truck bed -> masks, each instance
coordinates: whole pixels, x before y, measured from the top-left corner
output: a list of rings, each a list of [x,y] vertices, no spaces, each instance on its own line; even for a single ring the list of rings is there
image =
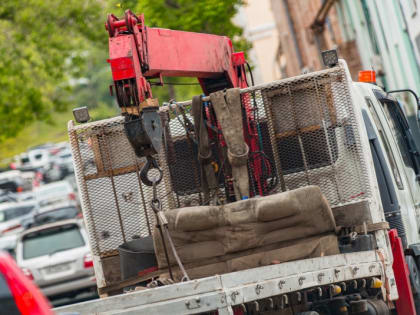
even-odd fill
[[[344,282],[349,286],[351,280],[375,277],[381,278],[384,283],[385,268],[391,268],[391,266],[385,266],[380,257],[380,250],[335,255],[289,262],[240,271],[161,287],[137,291],[54,309],[57,314],[63,314],[71,312],[82,314],[169,314],[192,314],[217,310],[221,314],[233,314],[231,306],[272,297],[285,295],[310,288]],[[396,296],[396,288],[394,279],[389,279],[391,295]]]

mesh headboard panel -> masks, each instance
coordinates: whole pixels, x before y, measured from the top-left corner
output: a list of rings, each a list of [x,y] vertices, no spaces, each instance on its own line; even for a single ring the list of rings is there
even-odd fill
[[[288,190],[309,185],[318,185],[333,207],[368,199],[370,195],[366,165],[362,152],[358,124],[350,97],[349,84],[344,67],[338,67],[241,90],[242,103],[255,106],[259,129],[265,153],[272,160],[280,181],[274,192]],[[152,192],[151,188],[142,184],[139,177],[139,172],[145,161],[136,157],[125,135],[122,116],[76,126],[69,121],[69,133],[84,216],[89,234],[92,252],[101,257],[115,255],[117,247],[125,241],[149,235],[154,227],[154,215],[150,207]],[[193,138],[187,135],[188,123],[193,120],[186,105],[186,115],[181,115],[167,107],[161,108],[161,118],[165,127],[164,148],[157,158],[164,173],[164,180],[157,186],[164,210],[192,205],[199,205],[205,202],[200,191],[200,172],[197,160],[197,148]]]

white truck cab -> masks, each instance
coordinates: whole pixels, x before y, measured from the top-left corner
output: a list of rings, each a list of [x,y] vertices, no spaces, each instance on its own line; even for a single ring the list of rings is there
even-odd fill
[[[374,84],[354,82],[353,86],[356,104],[360,107],[367,132],[374,163],[385,216],[390,223],[391,228],[397,228],[399,235],[402,239],[405,246],[419,242],[419,233],[420,219],[419,215],[420,199],[420,187],[419,183],[420,165],[420,156],[413,138],[413,127],[418,128],[418,126],[410,126],[400,103],[392,95],[388,95],[380,88]]]

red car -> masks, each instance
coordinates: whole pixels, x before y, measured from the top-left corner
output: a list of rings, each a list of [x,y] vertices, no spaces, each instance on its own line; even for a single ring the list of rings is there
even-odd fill
[[[5,252],[0,252],[0,296],[1,314],[15,315],[34,315],[32,314],[47,315],[54,314],[48,301],[41,292],[31,280],[23,274],[11,256]]]

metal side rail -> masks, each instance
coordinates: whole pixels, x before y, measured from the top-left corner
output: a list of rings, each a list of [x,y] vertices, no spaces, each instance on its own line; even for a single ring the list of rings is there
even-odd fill
[[[231,306],[270,297],[282,295],[314,287],[327,285],[360,278],[379,277],[386,283],[384,267],[386,267],[376,251],[362,252],[343,254],[289,262],[240,271],[166,286],[138,291],[54,309],[57,314],[137,314],[141,313],[158,314],[192,314],[218,310],[219,314],[233,314]],[[395,279],[388,279],[390,286],[395,286]]]

